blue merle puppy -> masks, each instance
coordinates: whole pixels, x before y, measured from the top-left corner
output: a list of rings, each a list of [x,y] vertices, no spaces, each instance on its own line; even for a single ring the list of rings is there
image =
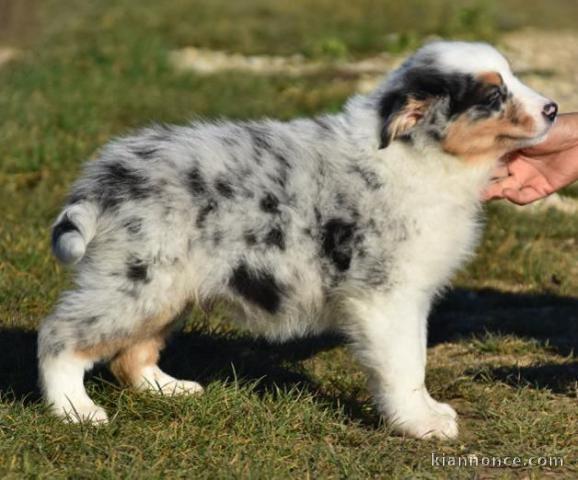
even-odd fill
[[[458,430],[455,411],[448,405],[433,400],[425,386],[427,316],[433,298],[473,250],[478,236],[479,196],[498,160],[506,153],[541,141],[556,117],[557,105],[521,84],[500,54],[489,45],[457,42],[436,42],[421,49],[369,95],[352,97],[339,114],[290,121],[198,122],[186,126],[152,127],[109,143],[84,169],[53,229],[53,251],[58,259],[75,267],[74,288],[63,293],[53,313],[42,322],[39,335],[39,369],[44,396],[54,413],[69,421],[107,422],[106,412],[89,398],[83,384],[84,373],[98,361],[108,361],[118,380],[135,388],[171,394],[194,394],[203,390],[197,382],[172,378],[157,366],[160,351],[177,318],[190,305],[219,300],[236,308],[233,316],[253,332],[277,341],[331,329],[343,332],[351,339],[352,351],[368,372],[376,406],[398,432],[415,437],[455,438]]]

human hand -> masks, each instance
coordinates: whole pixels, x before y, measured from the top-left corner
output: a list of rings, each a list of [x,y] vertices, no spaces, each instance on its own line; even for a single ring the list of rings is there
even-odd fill
[[[570,184],[578,179],[578,113],[560,116],[548,135],[545,141],[533,147],[514,152],[507,157],[504,163],[493,172],[493,181],[483,194],[483,200],[505,198],[516,204],[524,205],[545,197]]]

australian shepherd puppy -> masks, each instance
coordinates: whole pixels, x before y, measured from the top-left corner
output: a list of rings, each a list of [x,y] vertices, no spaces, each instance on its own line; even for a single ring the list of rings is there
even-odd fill
[[[171,394],[191,394],[203,391],[197,382],[172,378],[156,365],[167,335],[190,305],[219,300],[234,308],[232,316],[253,332],[277,341],[331,329],[341,331],[350,339],[353,353],[367,371],[376,406],[397,432],[414,437],[455,438],[458,432],[456,411],[432,398],[425,387],[427,317],[433,298],[473,251],[479,236],[480,194],[500,156],[541,141],[556,118],[557,105],[522,84],[512,73],[505,58],[493,48],[481,43],[437,42],[421,48],[371,94],[351,97],[341,113],[291,121],[199,122],[184,126],[157,126],[111,142],[86,167],[53,227],[52,245],[56,258],[75,267],[74,288],[63,293],[53,313],[42,322],[39,335],[39,368],[44,397],[54,413],[70,421],[106,422],[106,412],[89,398],[82,383],[84,375],[96,362],[107,361],[118,380],[135,388]]]

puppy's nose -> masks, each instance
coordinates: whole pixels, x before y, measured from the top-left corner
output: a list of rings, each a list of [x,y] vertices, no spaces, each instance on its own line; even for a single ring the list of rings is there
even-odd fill
[[[558,111],[558,106],[556,103],[552,102],[545,105],[542,112],[545,117],[550,121],[553,122],[555,119],[557,115]]]

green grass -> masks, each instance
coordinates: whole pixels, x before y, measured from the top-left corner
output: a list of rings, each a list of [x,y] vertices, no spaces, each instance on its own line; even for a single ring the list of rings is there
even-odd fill
[[[197,478],[472,478],[474,470],[431,467],[431,454],[505,456],[563,456],[565,467],[549,469],[477,469],[479,475],[509,478],[525,475],[575,478],[578,473],[577,359],[578,312],[578,223],[575,217],[552,212],[529,216],[496,204],[488,208],[488,226],[477,258],[455,281],[458,288],[433,312],[428,383],[434,395],[455,405],[461,416],[461,438],[448,444],[403,439],[391,435],[372,409],[364,378],[340,339],[324,338],[283,346],[269,345],[249,338],[216,316],[195,315],[167,350],[162,363],[170,373],[202,381],[208,388],[204,397],[171,399],[120,390],[105,371],[98,371],[87,383],[92,395],[115,417],[108,428],[65,426],[49,416],[37,401],[34,330],[67,284],[67,275],[50,257],[48,229],[83,161],[110,137],[152,121],[183,122],[194,116],[241,118],[267,116],[282,118],[336,110],[355,87],[347,78],[330,82],[326,75],[291,78],[223,74],[207,77],[177,74],[167,64],[167,51],[188,44],[243,52],[357,57],[385,50],[397,51],[413,47],[428,35],[496,39],[505,30],[524,25],[530,18],[537,27],[573,26],[576,3],[559,0],[544,3],[507,0],[500,9],[495,2],[405,1],[359,1],[300,0],[292,2],[244,1],[117,1],[81,2],[41,0],[11,10],[11,20],[26,18],[31,26],[20,29],[0,18],[0,42],[24,49],[18,60],[0,69],[0,474],[9,478]]]

